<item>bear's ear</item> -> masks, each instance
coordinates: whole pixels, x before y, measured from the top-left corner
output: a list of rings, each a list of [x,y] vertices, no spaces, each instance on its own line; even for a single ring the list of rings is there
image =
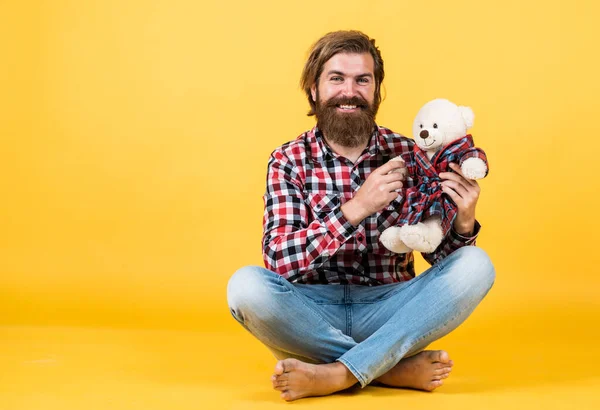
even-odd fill
[[[474,122],[474,114],[471,108],[463,106],[458,107],[462,117],[464,120],[467,127],[467,128],[471,128],[473,126]]]

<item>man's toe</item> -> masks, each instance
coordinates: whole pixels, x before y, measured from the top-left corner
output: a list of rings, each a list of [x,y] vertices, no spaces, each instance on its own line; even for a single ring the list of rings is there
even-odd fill
[[[438,362],[443,364],[446,365],[450,362],[450,359],[448,353],[442,350],[438,350],[440,351],[434,351],[430,352],[432,353],[430,357],[432,360],[432,362]]]

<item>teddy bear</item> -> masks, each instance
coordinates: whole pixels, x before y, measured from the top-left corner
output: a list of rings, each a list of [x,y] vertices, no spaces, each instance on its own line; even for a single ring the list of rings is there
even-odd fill
[[[413,148],[414,160],[414,185],[406,189],[403,197],[398,204],[400,216],[397,225],[384,230],[380,236],[380,242],[389,250],[396,253],[406,253],[414,250],[425,253],[431,253],[438,247],[451,228],[457,213],[457,207],[450,197],[442,191],[440,172],[453,172],[449,165],[453,162],[459,165],[464,176],[470,179],[480,179],[486,177],[489,169],[485,152],[475,146],[471,135],[467,134],[467,130],[473,126],[474,114],[471,108],[457,105],[446,99],[435,99],[425,104],[419,111],[413,123],[413,135],[415,143]]]

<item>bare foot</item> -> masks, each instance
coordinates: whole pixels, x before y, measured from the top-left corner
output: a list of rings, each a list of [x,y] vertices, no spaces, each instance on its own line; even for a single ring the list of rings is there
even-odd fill
[[[428,391],[432,391],[443,384],[442,379],[448,378],[454,362],[449,357],[448,352],[441,351],[423,351],[413,356],[403,359],[393,368],[388,372],[376,380],[388,386],[413,388]]]
[[[337,362],[329,364],[322,364],[318,365],[310,364],[294,359],[286,359],[278,362],[275,367],[275,372],[271,379],[273,384],[274,389],[281,391],[281,398],[287,401],[290,401],[305,397],[327,395],[342,390],[346,389],[357,383],[357,379],[352,374],[342,363]]]

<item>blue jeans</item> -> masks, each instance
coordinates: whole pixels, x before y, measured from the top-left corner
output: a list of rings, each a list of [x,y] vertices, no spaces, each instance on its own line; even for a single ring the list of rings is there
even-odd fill
[[[363,387],[390,370],[403,358],[416,354],[429,344],[452,331],[469,316],[491,288],[495,279],[495,271],[487,254],[478,247],[467,246],[461,248],[410,281],[372,287],[356,285],[310,285],[292,284],[279,275],[264,268],[251,266],[242,268],[231,277],[227,289],[229,307],[234,318],[271,350],[277,359],[294,358],[311,363],[324,363],[341,362],[349,369]]]

